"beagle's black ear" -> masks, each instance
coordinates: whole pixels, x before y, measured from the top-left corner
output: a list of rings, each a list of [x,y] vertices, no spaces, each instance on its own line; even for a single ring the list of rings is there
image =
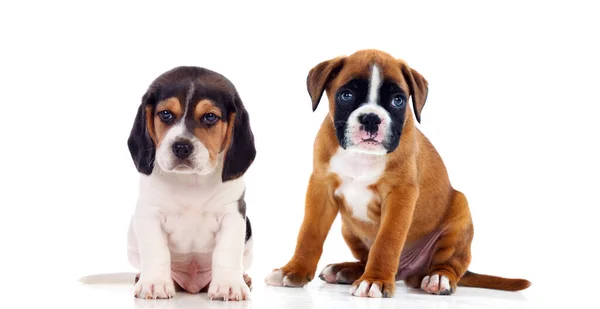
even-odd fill
[[[143,97],[127,142],[130,154],[138,171],[146,175],[150,175],[154,167],[155,154],[156,148],[154,143],[148,131],[147,124],[148,120],[147,109],[154,110],[154,96],[149,90]]]
[[[409,86],[412,98],[413,107],[415,114],[416,119],[420,124],[421,116],[421,112],[425,104],[428,94],[428,83],[426,79],[419,73],[415,70],[411,68],[406,65],[402,65],[402,71],[403,75]]]
[[[343,64],[344,57],[338,57],[333,59],[321,62],[310,70],[307,79],[307,89],[312,101],[312,107],[314,113],[321,99],[323,93],[331,80],[334,78],[341,68]]]
[[[238,94],[235,92],[234,103],[234,116],[230,118],[232,128],[229,145],[226,150],[223,164],[222,179],[223,182],[235,179],[243,175],[253,162],[256,155],[256,151],[254,141],[254,137],[249,120],[249,116]]]

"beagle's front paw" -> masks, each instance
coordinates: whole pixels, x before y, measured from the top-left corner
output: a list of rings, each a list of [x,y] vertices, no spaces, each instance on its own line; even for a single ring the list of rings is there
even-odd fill
[[[137,282],[134,287],[134,296],[138,298],[153,299],[164,299],[171,298],[176,294],[173,281],[169,276],[163,279],[149,278],[142,275]]]
[[[208,295],[211,300],[221,300],[225,301],[229,300],[233,301],[248,300],[250,299],[250,290],[243,274],[224,272],[219,272],[215,273],[213,270],[213,277],[208,290]]]

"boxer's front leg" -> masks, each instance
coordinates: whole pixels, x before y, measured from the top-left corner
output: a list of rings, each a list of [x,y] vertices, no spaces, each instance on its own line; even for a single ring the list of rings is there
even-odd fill
[[[382,207],[382,217],[381,226],[373,245],[370,250],[364,273],[359,279],[355,281],[351,290],[351,294],[355,296],[380,298],[381,297],[392,297],[395,292],[395,277],[398,267],[400,258],[408,233],[416,203],[418,194],[418,188],[414,185],[406,185],[394,189],[384,201]]]

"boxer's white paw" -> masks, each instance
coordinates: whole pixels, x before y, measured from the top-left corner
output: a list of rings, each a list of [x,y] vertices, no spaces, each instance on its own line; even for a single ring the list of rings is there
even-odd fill
[[[350,292],[354,296],[362,297],[377,298],[381,298],[383,295],[381,291],[381,287],[376,283],[371,284],[370,285],[368,281],[363,281],[356,287],[357,286],[352,287]]]
[[[352,284],[361,277],[364,272],[364,264],[357,262],[347,262],[343,263],[329,264],[324,268],[319,276],[320,279],[328,283],[343,284]]]
[[[302,274],[297,272],[285,272],[280,269],[275,269],[265,278],[265,282],[267,285],[285,287],[302,287],[313,279],[306,273]]]
[[[386,282],[379,280],[358,280],[354,284],[350,290],[350,294],[354,296],[360,297],[379,298],[389,298],[394,296],[395,290],[395,286],[394,282]],[[360,282],[360,284],[357,283]]]
[[[334,272],[334,265],[329,265],[325,267],[319,276],[320,279],[328,283],[336,283],[337,281],[337,274],[338,273]]]
[[[450,283],[448,277],[444,275],[434,274],[430,276],[425,276],[422,280],[421,285],[421,289],[426,292],[431,294],[442,295],[449,295],[452,293]]]
[[[266,277],[265,282],[267,285],[276,286],[284,286],[283,282],[284,276],[284,274],[282,270],[274,270]]]

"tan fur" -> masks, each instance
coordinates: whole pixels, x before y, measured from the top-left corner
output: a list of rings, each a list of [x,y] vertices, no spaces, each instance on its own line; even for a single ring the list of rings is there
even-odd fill
[[[168,98],[158,103],[155,109],[155,112],[152,112],[152,106],[146,106],[146,113],[148,121],[147,125],[149,133],[157,148],[159,147],[162,140],[171,126],[167,124],[160,120],[158,113],[166,110],[171,112],[174,116],[177,119],[181,118],[183,113],[182,105],[177,98]]]
[[[221,117],[222,117],[220,109],[216,107],[212,101],[207,99],[204,99],[197,103],[194,112],[194,119],[199,120],[205,115],[209,113],[215,114],[219,119],[214,125],[208,126],[199,126],[194,129],[194,134],[205,146],[208,150],[211,164],[214,164],[214,160],[216,160],[217,156],[224,147],[224,144],[228,138],[226,138],[228,131],[228,122],[222,121]]]
[[[307,189],[305,212],[293,257],[281,270],[295,286],[302,286],[313,278],[322,250],[323,243],[337,212],[341,215],[343,227],[342,233],[355,258],[366,265],[363,274],[354,284],[358,284],[364,280],[382,287],[383,295],[389,297],[394,294],[395,280],[401,253],[428,234],[440,230],[445,231],[435,244],[431,262],[428,268],[405,280],[410,286],[417,287],[424,276],[433,274],[446,275],[450,280],[452,292],[466,271],[471,260],[470,246],[473,235],[473,226],[466,198],[462,193],[452,188],[443,161],[431,143],[415,126],[414,118],[419,120],[427,95],[427,81],[415,70],[411,68],[403,61],[377,50],[364,50],[347,57],[340,57],[320,63],[309,72],[307,86],[314,108],[318,105],[322,89],[327,92],[330,113],[324,120],[314,143],[313,171]],[[399,148],[387,155],[387,165],[381,178],[370,188],[375,196],[368,206],[368,216],[372,222],[362,221],[352,216],[350,209],[343,197],[337,197],[333,194],[340,183],[338,176],[329,172],[329,162],[339,146],[333,123],[335,108],[335,93],[339,87],[355,77],[369,78],[370,67],[375,61],[386,79],[393,80],[412,98],[416,115],[407,111]],[[489,288],[507,289],[506,280],[517,280],[521,284],[511,285],[525,288],[530,285],[527,280],[490,277],[485,286]],[[478,286],[471,273],[468,282],[471,286]]]
[[[208,113],[212,113],[216,115],[216,116],[220,118],[222,117],[221,110],[215,106],[215,105],[211,100],[207,99],[203,99],[198,102],[195,107],[194,112],[194,119],[199,120],[206,114]]]
[[[158,145],[158,137],[157,139],[154,123],[155,116],[153,112],[153,106],[145,106],[145,116],[147,131],[150,136],[151,139],[154,144],[154,146]]]
[[[229,115],[229,119],[227,123],[227,127],[225,135],[225,142],[222,144],[221,151],[225,150],[224,155],[226,157],[228,148],[226,148],[226,146],[230,145],[233,136],[233,132],[236,114],[235,112],[234,112]]]

